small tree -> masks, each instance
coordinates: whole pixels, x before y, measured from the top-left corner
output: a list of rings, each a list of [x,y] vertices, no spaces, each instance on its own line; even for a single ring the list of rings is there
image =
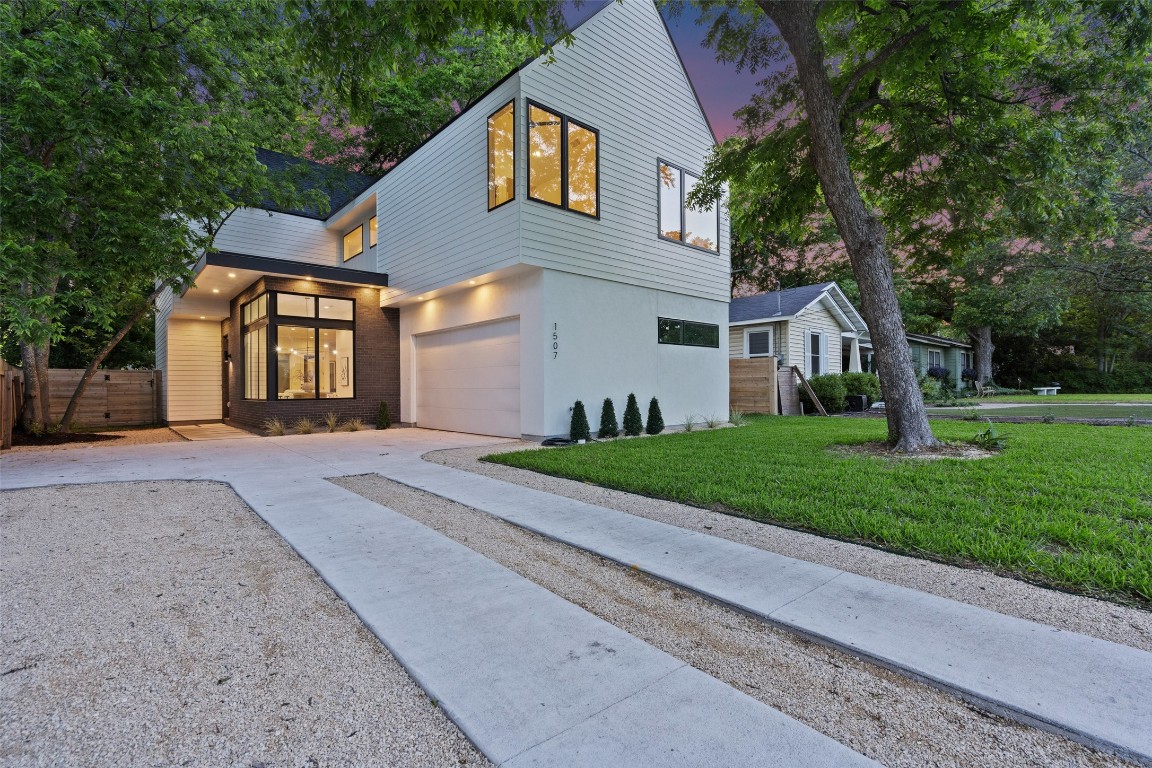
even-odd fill
[[[572,410],[569,438],[574,441],[589,440],[591,436],[589,423],[586,416],[585,408],[582,401],[577,400]]]
[[[614,405],[611,398],[605,398],[602,409],[600,425],[597,436],[600,438],[613,438],[619,436],[620,431],[615,412]]]
[[[634,394],[629,394],[623,419],[623,431],[626,436],[636,436],[640,435],[644,427],[637,400]]]
[[[389,409],[387,402],[382,401],[379,406],[376,416],[375,423],[376,429],[381,430],[387,429],[391,426],[392,422]]]
[[[645,429],[646,433],[650,435],[655,435],[661,433],[664,429],[664,422],[657,398],[653,397],[650,402],[648,411],[647,422]]]

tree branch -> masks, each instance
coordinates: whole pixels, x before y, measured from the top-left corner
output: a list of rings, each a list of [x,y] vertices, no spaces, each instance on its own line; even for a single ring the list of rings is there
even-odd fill
[[[847,100],[852,92],[864,77],[879,67],[913,40],[928,30],[928,24],[924,23],[892,40],[879,51],[869,60],[856,69],[849,77],[847,82],[837,98],[836,109],[838,114],[842,113]]]

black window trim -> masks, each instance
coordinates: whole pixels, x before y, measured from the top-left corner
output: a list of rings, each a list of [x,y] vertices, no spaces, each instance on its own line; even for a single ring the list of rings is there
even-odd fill
[[[517,181],[516,174],[518,165],[517,160],[517,148],[518,130],[516,98],[512,98],[509,102],[503,104],[488,116],[485,123],[486,130],[493,117],[510,105],[512,106],[513,135],[513,155],[512,159],[513,179],[512,196],[507,200],[494,206],[489,205],[488,212],[493,211],[515,201],[517,197]],[[492,150],[491,135],[489,131],[486,139],[489,162],[488,171],[488,188],[491,189],[492,181],[492,168],[490,161]]]
[[[720,250],[720,206],[718,201],[714,206],[716,219],[717,248],[714,250],[695,245],[684,240],[672,238],[665,236],[661,225],[662,213],[660,186],[662,182],[660,174],[660,166],[667,166],[678,171],[680,175],[679,185],[680,197],[680,231],[682,239],[685,233],[686,209],[685,203],[686,191],[686,186],[684,182],[684,174],[689,174],[699,179],[703,178],[701,174],[657,157],[657,232],[659,239],[680,244],[706,253],[719,254]]]
[[[248,344],[247,335],[261,328],[269,328],[273,325],[271,313],[271,291],[264,290],[248,301],[241,303],[239,308],[241,349],[240,354],[240,369],[241,375],[240,388],[242,395],[241,400],[253,402],[268,402],[268,391],[266,387],[264,398],[251,398],[247,396],[247,348]],[[265,315],[247,324],[243,322],[244,309],[258,301],[261,297],[267,297],[265,308]],[[268,358],[271,348],[266,342],[271,333],[270,329],[266,334],[265,349],[266,386],[269,380],[267,373],[268,363]]]
[[[701,348],[707,348],[720,349],[720,335],[719,330],[720,326],[716,324],[665,317],[657,317],[657,339],[659,344],[664,344],[676,346],[687,346]],[[684,332],[688,325],[692,325],[710,328],[716,329],[716,344],[695,344],[684,341]],[[660,322],[673,322],[681,324],[681,340],[677,342],[660,340]]]
[[[601,150],[600,131],[578,120],[570,118],[558,111],[526,97],[526,151],[527,158],[526,195],[528,200],[597,220],[601,218],[602,201],[601,192]],[[532,156],[530,140],[531,122],[531,107],[535,107],[560,118],[561,122],[560,136],[561,148],[560,170],[561,174],[560,185],[561,203],[559,204],[533,197],[531,193],[531,160]],[[591,214],[569,207],[568,202],[568,127],[569,123],[594,134],[596,138],[596,214]]]

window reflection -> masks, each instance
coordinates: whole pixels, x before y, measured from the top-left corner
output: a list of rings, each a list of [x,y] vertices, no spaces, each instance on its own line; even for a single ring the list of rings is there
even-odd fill
[[[488,119],[488,204],[489,210],[513,199],[515,194],[515,123],[514,102],[510,102]]]
[[[348,232],[343,238],[343,258],[346,261],[362,253],[364,249],[363,237],[364,233],[363,224]]]
[[[377,217],[373,216],[369,222],[369,243],[370,247],[376,247],[377,243]]]
[[[596,215],[598,211],[597,188],[597,136],[594,132],[569,122],[568,127],[568,208],[592,215]]]
[[[659,165],[659,179],[660,231],[663,236],[675,240],[681,240],[681,183],[679,170],[664,164]]]
[[[561,118],[534,105],[529,105],[529,196],[556,205],[562,205],[561,190]]]
[[[712,209],[702,210],[695,209],[685,206],[684,213],[684,236],[683,241],[701,248],[718,251],[718,223],[716,211]],[[684,176],[684,191],[685,197],[691,194],[699,179],[685,171]]]
[[[659,230],[661,237],[679,241],[696,247],[718,252],[719,242],[718,209],[715,204],[710,208],[701,210],[687,207],[684,202],[699,182],[699,178],[670,164],[659,162],[658,169]]]

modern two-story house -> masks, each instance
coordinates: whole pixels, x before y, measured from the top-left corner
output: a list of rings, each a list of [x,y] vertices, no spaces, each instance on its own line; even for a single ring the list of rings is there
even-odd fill
[[[404,424],[494,435],[536,437],[566,434],[573,402],[581,398],[594,414],[602,398],[659,397],[669,424],[686,414],[726,415],[729,278],[728,220],[721,206],[698,212],[683,205],[715,140],[666,27],[651,0],[608,4],[574,30],[574,44],[517,68],[380,179],[349,175],[333,197],[331,214],[249,208],[234,213],[198,265],[194,287],[162,298],[157,313],[157,366],[164,371],[165,411],[169,423],[227,420],[255,428],[272,415],[286,421],[332,413],[370,420],[383,400]],[[265,162],[302,162],[266,153]]]

